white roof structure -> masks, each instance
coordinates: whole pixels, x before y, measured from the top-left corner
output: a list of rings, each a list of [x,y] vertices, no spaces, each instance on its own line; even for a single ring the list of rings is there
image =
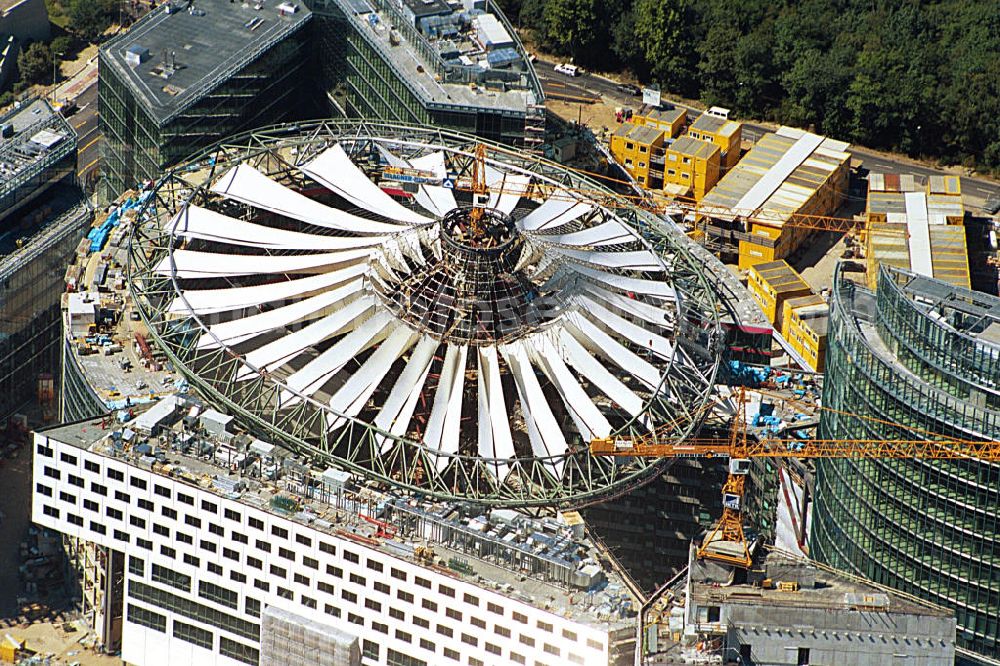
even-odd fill
[[[334,142],[296,154],[296,164],[269,176],[267,162],[247,160],[220,168],[197,196],[159,218],[168,249],[150,264],[150,276],[174,285],[163,315],[194,333],[187,350],[199,354],[224,353],[228,368],[219,379],[226,391],[246,392],[263,382],[277,389],[256,403],[277,415],[319,408],[325,415],[310,424],[312,437],[341,442],[366,428],[374,435],[371,455],[388,460],[419,459],[421,475],[452,475],[455,484],[561,483],[580,469],[566,463],[587,453],[588,442],[628,427],[642,432],[655,425],[648,412],[653,402],[679,413],[691,408],[683,382],[698,383],[704,371],[678,343],[681,301],[671,279],[674,258],[654,249],[625,218],[557,182],[489,157],[483,170],[490,194],[480,222],[474,222],[467,178],[472,151],[390,141],[377,144]],[[413,177],[409,198],[393,197],[380,187],[375,162],[396,178]]]

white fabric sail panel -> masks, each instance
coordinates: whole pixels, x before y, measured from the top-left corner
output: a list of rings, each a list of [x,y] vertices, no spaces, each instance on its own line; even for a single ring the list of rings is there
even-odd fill
[[[547,229],[553,229],[573,221],[593,210],[593,206],[578,199],[565,190],[557,190],[544,203],[517,222],[518,227],[526,231],[535,231]]]
[[[387,312],[377,311],[373,315],[354,325],[350,331],[328,349],[307,363],[300,369],[289,376],[285,383],[290,388],[302,394],[311,396],[317,391],[334,375],[341,370],[355,357],[380,339],[387,328],[394,320]],[[296,404],[298,397],[290,392],[283,392],[282,397],[282,405]],[[342,332],[353,322],[349,321],[340,328]]]
[[[672,300],[676,300],[676,291],[664,281],[649,280],[618,275],[580,265],[575,265],[572,270],[593,280],[607,285],[622,291],[640,293]]]
[[[316,272],[323,267],[340,265],[344,266],[366,261],[374,250],[363,248],[345,251],[302,255],[238,255],[178,249],[162,258],[155,270],[162,275],[188,279],[286,273]]]
[[[510,417],[507,410],[501,379],[498,355],[495,345],[478,348],[479,366],[479,374],[484,380],[480,387],[486,394],[480,396],[480,407],[485,403],[487,410],[487,421],[491,431],[490,446],[487,450],[481,438],[479,445],[480,456],[484,458],[496,458],[502,460],[514,458],[515,454],[509,421]],[[502,472],[506,472],[507,466],[503,465],[503,470],[497,469],[498,479]]]
[[[251,367],[266,371],[270,371],[280,366],[309,347],[329,338],[337,334],[376,304],[375,296],[365,296],[352,302],[336,312],[302,328],[249,352],[246,356],[246,364],[237,374],[236,380],[251,378],[257,374]]]
[[[230,244],[273,249],[340,250],[374,246],[383,242],[386,236],[361,236],[353,237],[317,235],[276,228],[235,219],[211,210],[195,206],[186,206],[167,222],[167,230],[181,237],[194,238]]]
[[[410,164],[413,168],[434,173],[435,177],[444,180],[447,176],[447,170],[444,151],[439,150],[422,156],[410,159]]]
[[[580,313],[573,313],[568,318],[571,327],[583,337],[591,341],[592,346],[624,370],[646,384],[651,388],[657,387],[661,379],[660,374],[655,367],[624,346],[617,340]]]
[[[446,212],[456,206],[447,207],[446,201],[440,207],[437,201],[430,191],[431,186],[420,184],[414,194],[414,199],[420,206],[433,215],[441,217]],[[379,149],[384,159],[392,166],[404,168],[418,168],[410,162],[394,154],[382,145],[378,145]],[[451,201],[454,202],[454,197],[450,190],[440,187],[436,188],[444,191],[451,195]]]
[[[640,414],[643,408],[643,400],[606,369],[604,363],[595,358],[568,330],[562,330],[558,342],[568,363],[574,367],[580,375],[584,376],[603,393],[620,406],[628,413],[633,416]]]
[[[169,307],[168,312],[176,314],[209,314],[246,308],[264,303],[310,295],[348,281],[365,274],[369,270],[366,264],[361,264],[334,271],[327,272],[307,277],[246,287],[200,290],[183,290],[183,298],[175,298]]]
[[[448,344],[423,441],[429,448],[438,450],[444,453],[453,454],[458,452],[462,405],[468,347]],[[450,460],[447,456],[436,456],[436,466],[441,470]]]
[[[607,437],[611,431],[611,426],[607,419],[594,403],[566,365],[558,351],[544,333],[525,341],[531,361],[540,368],[559,393],[568,412],[585,441],[598,437]]]
[[[381,189],[355,164],[338,143],[329,148],[308,164],[300,167],[301,171],[331,191],[336,193],[357,206],[376,213],[390,219],[412,224],[425,224],[432,220],[402,205]]]
[[[438,216],[442,216],[458,206],[452,189],[437,185],[422,184],[419,189],[429,200],[431,204],[430,210]],[[411,159],[409,163],[413,168],[434,173],[435,177],[444,180],[447,176],[447,170],[445,162],[445,156],[443,151],[436,151],[420,157]]]
[[[669,340],[647,328],[642,327],[614,313],[593,299],[581,295],[580,300],[583,305],[581,312],[594,319],[623,337],[629,340],[638,347],[648,350],[665,359],[670,359],[673,355],[673,346]]]
[[[512,213],[520,199],[527,192],[531,179],[528,175],[504,173],[498,178],[489,183],[490,195],[488,207],[499,210],[508,215]]]
[[[655,254],[648,250],[621,252],[607,252],[574,250],[553,246],[552,249],[577,262],[592,264],[614,268],[653,272],[661,272],[665,270],[664,266]]]
[[[291,324],[311,320],[323,315],[335,304],[363,292],[365,282],[359,278],[337,289],[327,291],[291,304],[246,317],[210,326],[208,332],[202,334],[196,346],[200,349],[209,349],[224,345],[234,345],[262,334]]]
[[[904,200],[907,216],[908,242],[911,268],[914,272],[929,277],[934,277],[929,228],[929,224],[925,192],[904,192]]]
[[[652,324],[669,329],[673,327],[673,312],[665,310],[635,298],[631,298],[620,293],[613,292],[588,282],[584,284],[582,288],[591,295],[604,301],[610,305]]]
[[[597,246],[634,241],[636,237],[621,223],[614,221],[609,221],[592,227],[564,234],[548,234],[536,236],[540,240],[561,245],[584,246]]]
[[[408,429],[410,421],[421,394],[420,387],[424,386],[435,352],[439,345],[438,341],[428,336],[424,336],[414,349],[402,372],[401,372],[382,407],[374,420],[374,426],[395,436],[404,436]],[[383,436],[379,436],[383,454],[391,440]]]
[[[333,411],[351,418],[356,417],[388,374],[398,358],[408,350],[417,337],[416,333],[407,326],[401,324],[393,328],[388,336],[365,361],[330,398],[329,405]],[[348,419],[332,417],[332,422],[328,422],[328,426],[333,430],[349,423]]]
[[[272,180],[248,164],[240,164],[225,174],[212,186],[211,190],[229,199],[292,218],[317,226],[362,234],[386,234],[401,231],[399,225],[370,220],[324,205]]]
[[[523,414],[529,430],[529,440],[536,457],[562,456],[567,451],[567,444],[562,429],[552,412],[546,396],[543,392],[524,346],[519,340],[511,344],[501,347],[500,351],[514,378],[521,403]],[[557,471],[561,472],[562,464],[557,464]]]

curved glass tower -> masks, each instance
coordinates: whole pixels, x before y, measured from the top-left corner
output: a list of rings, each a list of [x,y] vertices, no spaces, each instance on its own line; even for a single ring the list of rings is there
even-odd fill
[[[820,438],[865,439],[919,438],[928,431],[965,439],[996,440],[1000,435],[1000,299],[904,271],[882,267],[875,294],[838,275],[831,298],[830,331],[823,405],[839,412],[823,415]],[[822,460],[818,462],[811,554],[819,560],[956,610],[959,645],[968,652],[1000,658],[1000,464],[977,461]],[[856,413],[907,427],[858,418]]]

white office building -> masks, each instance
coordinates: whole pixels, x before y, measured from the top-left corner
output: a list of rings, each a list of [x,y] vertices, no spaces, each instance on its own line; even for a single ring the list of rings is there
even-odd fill
[[[601,566],[593,548],[568,521],[530,519],[510,512],[496,512],[490,517],[461,514],[458,506],[382,494],[363,487],[350,491],[326,485],[321,474],[253,452],[253,440],[245,438],[249,462],[239,469],[218,467],[210,441],[200,432],[181,432],[182,423],[156,437],[130,443],[98,420],[60,426],[35,434],[33,513],[35,522],[64,534],[77,551],[90,549],[93,569],[83,587],[97,590],[90,616],[107,649],[119,647],[125,662],[145,666],[321,663],[316,654],[337,655],[330,663],[409,666],[523,664],[536,666],[633,663],[637,603],[616,573]],[[273,657],[277,645],[296,635],[295,646],[315,645]],[[277,466],[292,471],[271,484],[261,471]]]

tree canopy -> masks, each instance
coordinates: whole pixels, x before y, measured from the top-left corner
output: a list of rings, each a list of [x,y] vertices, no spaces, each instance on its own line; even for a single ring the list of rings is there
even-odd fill
[[[52,56],[48,45],[40,42],[33,42],[18,55],[18,71],[22,81],[33,83],[51,83],[52,71]]]
[[[585,66],[633,71],[644,82],[659,83],[663,90],[732,108],[737,114],[805,127],[851,142],[1000,172],[1000,17],[995,0],[901,0],[891,3],[874,3],[869,0],[791,0],[781,3],[756,0],[500,0],[544,48]]]

